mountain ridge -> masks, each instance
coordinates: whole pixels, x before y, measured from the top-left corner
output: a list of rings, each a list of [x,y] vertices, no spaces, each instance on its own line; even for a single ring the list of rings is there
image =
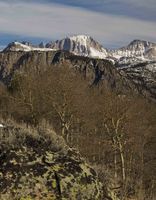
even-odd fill
[[[124,57],[128,58],[133,57],[139,58],[143,60],[156,60],[156,43],[143,40],[136,39],[132,41],[126,46],[113,50],[105,48],[98,42],[91,37],[87,35],[74,35],[76,36],[67,37],[60,40],[54,41],[56,42],[50,42],[46,44],[40,43],[39,45],[35,46],[27,42],[13,42],[9,44],[8,45],[3,51],[46,51],[59,50],[63,50],[68,51],[76,55],[95,58],[112,60],[114,62],[118,61],[122,58]]]
[[[6,52],[0,53],[0,81],[4,83],[7,86],[9,86],[14,75],[19,74],[27,74],[27,70],[30,73],[37,72],[41,73],[49,68],[56,66],[57,67],[67,65],[72,70],[79,72],[83,76],[90,86],[97,85],[103,85],[109,89],[120,94],[141,94],[149,98],[156,99],[156,92],[154,88],[154,93],[151,93],[149,83],[147,88],[145,83],[143,84],[138,81],[133,81],[133,76],[129,76],[129,70],[128,72],[113,65],[110,61],[106,60],[97,59],[74,55],[66,51],[62,51],[40,52],[36,51],[34,52]],[[135,80],[136,75],[134,79]]]
[[[104,75],[103,75],[106,62],[113,64],[116,70],[113,78],[110,71],[105,75],[108,79],[109,85],[113,85],[113,81],[115,84],[119,81],[114,81],[117,76],[117,80],[122,79],[122,75],[119,79],[117,72],[122,73],[124,78],[129,79],[126,83],[132,82],[139,91],[139,93],[143,93],[144,96],[150,96],[155,99],[156,97],[156,84],[156,44],[150,42],[139,40],[134,40],[125,47],[121,47],[120,49],[116,50],[111,50],[111,52],[107,49],[105,49],[97,42],[89,36],[80,35],[80,36],[67,37],[66,39],[53,43],[49,43],[45,45],[43,43],[38,46],[34,46],[29,43],[20,43],[16,42],[12,43],[0,53],[0,79],[6,83],[10,78],[14,72],[19,68],[28,67],[28,62],[30,66],[34,65],[33,68],[40,68],[40,65],[45,66],[50,66],[53,62],[58,63],[62,62],[61,60],[72,62],[72,67],[78,68],[78,69],[82,68],[83,73],[91,68],[93,68],[94,73],[90,72],[92,73],[95,80],[91,82],[97,83],[101,79],[105,79]],[[97,64],[101,62],[100,66]],[[101,65],[102,67],[102,72],[101,69]],[[96,55],[100,55],[99,57]],[[82,60],[86,59],[86,61]]]

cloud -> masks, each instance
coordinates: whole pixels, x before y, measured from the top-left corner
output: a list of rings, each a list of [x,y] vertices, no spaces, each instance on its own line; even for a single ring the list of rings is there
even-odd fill
[[[156,4],[155,0],[147,0],[149,1],[145,0],[136,0],[138,1],[134,0],[119,0],[119,1],[124,3],[125,1],[127,4],[131,4],[136,7],[143,7],[147,9],[152,9],[150,10],[156,9]]]
[[[0,28],[1,32],[5,33],[44,38],[51,39],[61,38],[67,35],[80,34],[85,34],[90,35],[101,42],[107,45],[107,46],[113,43],[119,44],[117,43],[123,44],[128,41],[137,38],[151,40],[156,40],[156,35],[153,34],[156,33],[156,23],[143,20],[135,19],[128,17],[116,16],[108,14],[99,13],[87,10],[74,7],[51,3],[50,4],[32,3],[28,3],[20,2],[12,3],[4,2],[0,1]]]
[[[95,5],[99,6],[108,4],[112,5],[113,4],[130,4],[134,6],[135,7],[143,7],[152,9],[156,8],[156,4],[155,0],[136,0],[138,1],[134,0],[95,0],[78,0],[74,1],[76,0],[28,0],[26,1],[30,3],[37,2],[52,3],[56,3],[56,2],[68,5],[89,5]],[[21,2],[25,2],[25,0],[0,0],[0,2],[7,2],[12,3]]]
[[[116,15],[120,15],[127,16],[139,19],[149,20],[152,21],[156,21],[156,11],[155,13],[156,7],[156,1],[154,0],[110,0],[84,0],[86,1],[82,0],[50,0],[50,2],[60,3],[65,4],[77,6],[87,8],[85,9],[92,10],[98,12],[112,14]]]
[[[121,15],[130,17],[152,21],[156,21],[156,11],[155,13],[156,7],[156,1],[154,0],[106,0],[58,0],[26,0],[28,1],[22,0],[0,0],[0,2],[7,2],[11,4],[13,4],[19,2],[23,2],[32,3],[34,2],[39,3],[39,2],[44,4],[51,3],[55,3],[65,5],[78,7],[88,9],[86,10],[90,10],[98,12],[112,14],[117,15]]]

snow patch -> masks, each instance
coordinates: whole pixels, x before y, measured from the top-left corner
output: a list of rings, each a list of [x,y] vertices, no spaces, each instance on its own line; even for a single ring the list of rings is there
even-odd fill
[[[106,52],[101,52],[97,50],[94,48],[90,47],[90,56],[96,58],[105,59],[106,57]]]
[[[13,51],[22,51],[26,52],[35,51],[44,51],[42,52],[47,51],[55,51],[55,49],[47,48],[42,48],[30,46],[19,42],[14,42],[10,48],[11,51],[13,48]],[[8,48],[9,50],[9,47]]]

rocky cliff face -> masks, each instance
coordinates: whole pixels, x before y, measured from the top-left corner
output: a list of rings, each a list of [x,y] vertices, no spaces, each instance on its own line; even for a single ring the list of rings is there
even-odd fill
[[[148,55],[147,57],[146,53],[149,49],[154,48],[156,47],[156,44],[151,42],[139,40],[133,40],[130,44],[124,47],[114,50],[110,50],[109,53],[111,55],[114,57],[118,58],[125,57],[140,57],[144,58],[144,57],[148,58]]]
[[[35,46],[27,42],[13,42],[8,45],[3,51],[5,52],[16,51],[23,51],[27,52],[34,51],[49,51],[58,50],[67,51],[79,56],[83,56],[93,58],[98,58],[112,60],[115,62],[119,62],[122,57],[123,59],[123,57],[128,59],[133,57],[134,58],[140,58],[142,61],[147,60],[155,60],[156,62],[156,55],[155,51],[156,47],[156,43],[140,40],[134,40],[131,42],[126,46],[113,50],[104,48],[102,45],[91,37],[86,35],[74,35],[76,36],[68,37],[64,38],[55,42],[50,42],[44,45],[43,43],[42,43],[37,46]]]
[[[57,40],[54,44],[53,42],[47,44],[46,47],[59,50],[64,50],[72,53],[76,55],[89,57],[96,58],[106,58],[107,54],[107,50],[102,47],[102,45],[101,45],[91,37],[89,36],[81,35],[77,35],[79,36],[67,37],[61,40]]]
[[[84,77],[88,81],[90,85],[96,85],[100,83],[100,81],[108,85],[109,89],[126,90],[134,85],[128,80],[126,80],[126,74],[120,74],[110,61],[106,60],[93,59],[86,57],[76,56],[68,52],[60,51],[52,52],[6,52],[0,53],[0,77],[1,81],[8,85],[11,79],[16,71],[24,72],[33,70],[40,71],[45,70],[49,67],[53,67],[54,65],[67,64],[70,68],[78,70]]]
[[[44,46],[41,42],[41,44],[38,45],[40,46],[34,46],[31,44],[27,42],[13,42],[9,44],[3,51],[4,52],[11,52],[9,51],[17,52],[22,51],[20,52],[24,51],[22,52],[38,51],[53,51],[53,49],[48,48],[44,48]]]
[[[139,63],[135,62],[132,64],[128,64],[130,63],[119,65],[117,65],[120,72],[123,72],[123,70],[126,74],[128,79],[133,81],[133,82],[137,87],[139,91],[140,94],[141,92],[144,96],[149,97],[152,99],[156,99],[156,63],[154,62],[143,62]]]
[[[64,52],[71,56],[66,56],[65,60],[67,60],[73,65],[78,67],[82,69],[83,73],[88,75],[97,80],[92,80],[92,82],[96,83],[100,80],[104,80],[114,87],[115,86],[120,85],[119,87],[121,90],[121,85],[123,85],[123,79],[125,79],[124,84],[129,85],[128,87],[132,87],[140,93],[152,99],[156,99],[156,84],[155,80],[156,74],[156,44],[151,42],[140,40],[135,40],[126,46],[115,50],[111,50],[103,48],[99,43],[89,36],[81,35],[71,37],[67,37],[61,40],[55,42],[51,42],[45,45],[41,44],[37,47],[34,46],[28,43],[24,43],[14,42],[9,44],[0,55],[0,78],[3,82],[7,83],[10,79],[11,75],[15,69],[24,67],[22,66],[34,64],[33,68],[40,68],[40,63],[46,65],[51,65],[57,58],[59,63],[60,57],[64,56]],[[106,59],[109,61],[97,61],[105,64],[112,61],[117,68],[119,72],[115,72],[115,77],[109,72],[103,76],[105,66],[101,68],[102,63],[100,66],[100,71],[97,62],[93,62],[93,58],[96,59]],[[73,62],[72,54],[78,56],[72,64],[71,62],[71,58]],[[117,74],[123,74],[120,78],[122,81],[117,81],[113,79],[119,79]],[[13,59],[13,53],[16,56]],[[59,50],[63,53],[55,53],[60,51]],[[79,63],[79,67],[75,62]],[[83,60],[81,57],[81,56],[85,58]],[[88,62],[88,58],[91,60]],[[19,56],[21,58],[18,60]]]
[[[134,65],[125,64],[124,59],[122,64],[116,64],[116,68],[111,61],[99,59],[95,59],[87,57],[79,56],[74,55],[66,51],[51,51],[43,52],[37,51],[25,52],[21,51],[19,52],[0,52],[0,79],[4,84],[9,85],[11,79],[16,72],[37,71],[35,72],[45,71],[46,69],[55,65],[57,66],[66,64],[72,69],[79,71],[84,77],[88,82],[90,86],[99,84],[103,84],[112,90],[112,89],[120,93],[121,92],[126,93],[133,92],[140,93],[150,98],[154,99],[156,98],[155,81],[155,72],[153,69],[154,63],[144,63],[139,64],[134,62]]]
[[[46,200],[48,199],[81,200],[103,200],[102,184],[98,180],[96,173],[81,157],[78,153],[67,146],[62,138],[58,137],[54,132],[48,129],[36,130],[17,125],[15,126],[5,126],[0,128],[0,195],[0,199],[10,200],[11,199],[15,200],[38,199]]]

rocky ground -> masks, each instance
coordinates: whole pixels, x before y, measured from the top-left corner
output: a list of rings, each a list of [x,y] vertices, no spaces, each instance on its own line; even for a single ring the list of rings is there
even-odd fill
[[[0,128],[0,135],[1,139],[0,146],[0,200],[15,199],[25,200],[26,199],[43,199],[79,200],[100,200],[104,199],[102,189],[102,185],[99,181],[96,173],[81,157],[76,151],[69,148],[65,143],[63,139],[58,136],[51,130],[32,129],[21,126],[5,126]]]

